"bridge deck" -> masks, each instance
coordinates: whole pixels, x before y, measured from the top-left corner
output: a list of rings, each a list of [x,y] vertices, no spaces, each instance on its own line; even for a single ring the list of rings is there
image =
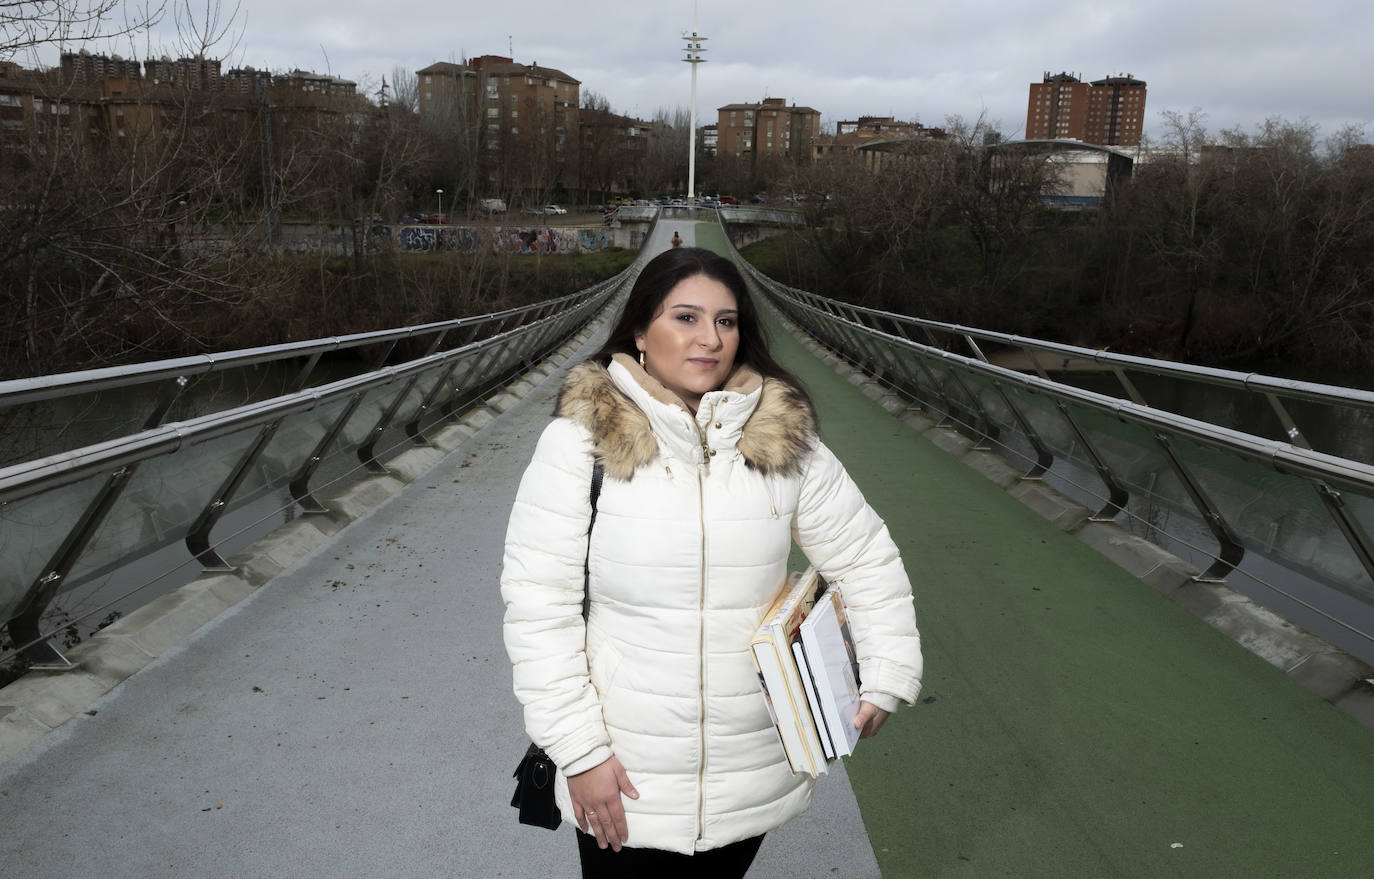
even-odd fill
[[[755,874],[810,876],[1367,876],[1374,859],[1374,763],[1368,731],[1035,514],[888,415],[791,339],[777,336],[779,358],[807,382],[820,407],[823,434],[890,525],[913,575],[928,662],[923,704],[900,713],[822,786],[817,809],[767,840]],[[401,494],[134,677],[0,771],[1,863],[14,876],[358,875],[575,876],[571,833],[519,829],[506,802],[523,736],[500,640],[497,578],[505,520],[517,481],[551,405],[557,373]],[[689,241],[719,246],[718,231],[703,224]],[[673,234],[671,221],[657,230],[654,245]]]

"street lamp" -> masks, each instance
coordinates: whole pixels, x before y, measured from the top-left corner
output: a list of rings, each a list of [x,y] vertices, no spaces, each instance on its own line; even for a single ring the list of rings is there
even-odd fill
[[[436,189],[436,194],[438,198],[438,212],[441,216],[443,212],[442,207],[442,198],[444,191],[441,187],[440,189]]]
[[[691,65],[691,93],[690,116],[688,203],[689,209],[693,204],[695,193],[695,166],[697,66],[707,60],[700,56],[705,50],[700,44],[708,38],[698,34],[698,23],[697,4],[694,0],[694,15],[693,28],[690,36],[684,34],[682,38],[686,41],[686,56],[683,60]]]

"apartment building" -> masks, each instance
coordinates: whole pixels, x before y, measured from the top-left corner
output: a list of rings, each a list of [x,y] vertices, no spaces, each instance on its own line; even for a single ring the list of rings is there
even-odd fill
[[[258,124],[258,116],[270,110],[283,131],[288,122],[303,129],[334,117],[358,125],[371,108],[352,81],[298,70],[278,76],[248,68],[222,75],[220,60],[201,57],[148,59],[144,62],[83,52],[62,54],[59,67],[49,70],[26,70],[10,62],[0,66],[0,136],[9,147],[18,147],[30,138],[55,132],[84,141],[105,138],[112,142],[171,136],[184,128],[216,131],[226,135]]]
[[[820,112],[809,107],[788,106],[784,98],[770,98],[758,103],[737,103],[718,108],[717,131],[718,155],[749,157],[756,162],[763,157],[777,157],[799,162],[811,156],[811,141],[820,134]]]
[[[701,127],[700,131],[699,140],[702,152],[705,155],[713,157],[717,155],[719,131],[717,124],[709,124]]]
[[[490,184],[505,192],[516,188],[547,188],[576,185],[580,82],[563,71],[533,63],[523,65],[506,56],[483,55],[459,64],[441,61],[417,72],[418,104],[421,116],[436,122],[451,120],[463,131],[472,133]]]
[[[1053,74],[1046,71],[1041,82],[1030,84],[1025,139],[1072,139],[1105,146],[1134,146],[1140,144],[1146,98],[1146,82],[1127,74],[1107,77],[1090,83],[1083,82],[1077,75],[1064,72]]]
[[[837,122],[835,135],[822,135],[812,139],[812,157],[819,159],[834,155],[853,154],[866,144],[889,141],[898,141],[940,138],[946,134],[943,129],[926,127],[917,122],[904,122],[889,116],[861,116],[856,119]]]

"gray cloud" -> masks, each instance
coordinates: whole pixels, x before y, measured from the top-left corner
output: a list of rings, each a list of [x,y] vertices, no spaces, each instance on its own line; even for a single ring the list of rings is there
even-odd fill
[[[1051,6],[988,0],[952,4],[915,0],[874,0],[853,4],[791,0],[701,0],[701,32],[709,36],[707,62],[699,68],[698,113],[709,120],[719,105],[771,95],[815,107],[828,122],[870,113],[939,124],[949,115],[995,119],[1010,136],[1024,125],[1028,85],[1048,70],[1077,72],[1090,79],[1126,71],[1148,81],[1147,130],[1157,127],[1159,110],[1203,108],[1211,128],[1253,127],[1272,115],[1309,119],[1329,134],[1345,123],[1367,124],[1374,115],[1367,83],[1367,41],[1374,28],[1374,5],[1365,0],[1324,0],[1318,5],[1264,0],[1170,0],[1114,6],[1097,0],[1067,0]],[[584,5],[533,0],[520,4],[462,1],[444,6],[412,6],[375,0],[242,0],[242,37],[229,62],[273,69],[302,68],[344,76],[374,89],[399,66],[412,72],[436,61],[506,52],[510,40],[517,60],[560,68],[608,99],[616,110],[643,116],[688,104],[690,78],[679,35],[691,27],[691,2],[653,3],[610,0]],[[153,41],[153,53],[176,50],[166,31]],[[126,45],[113,47],[127,55],[149,55],[147,43],[135,51]]]

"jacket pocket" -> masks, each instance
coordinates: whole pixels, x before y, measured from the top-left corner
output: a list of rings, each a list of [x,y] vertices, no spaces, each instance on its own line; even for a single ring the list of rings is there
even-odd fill
[[[598,639],[594,646],[589,643],[588,656],[590,677],[593,686],[599,694],[607,692],[613,684],[622,662],[622,655],[612,642],[604,639]]]

